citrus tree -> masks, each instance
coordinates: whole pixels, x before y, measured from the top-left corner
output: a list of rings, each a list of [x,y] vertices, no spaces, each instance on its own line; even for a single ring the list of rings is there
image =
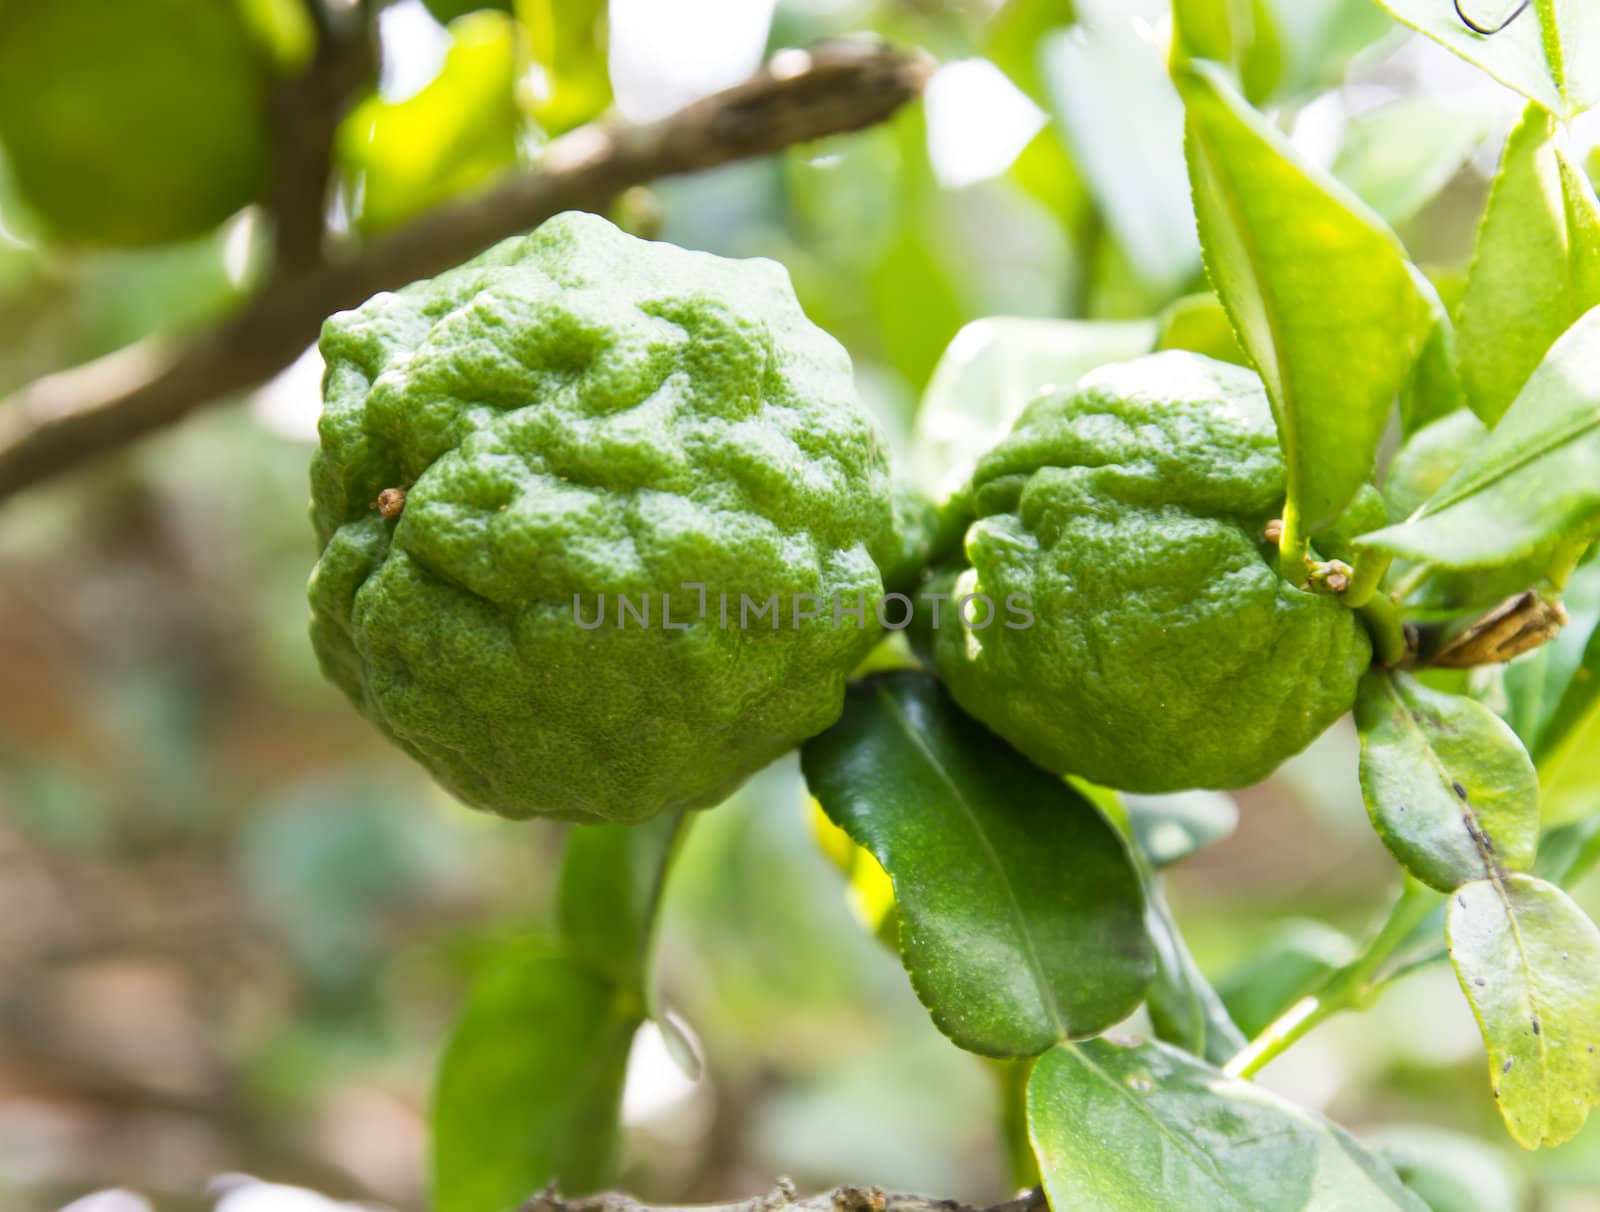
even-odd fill
[[[985,59],[1054,118],[1008,164],[1017,189],[1071,237],[1052,317],[985,316],[926,250],[940,203],[916,106],[869,136],[865,197],[895,196],[871,241],[794,238],[791,266],[662,243],[653,201],[628,187],[877,123],[923,90],[934,60],[878,44],[782,51],[758,78],[649,123],[610,119],[603,4],[433,5],[452,42],[435,82],[402,101],[373,92],[369,6],[125,6],[98,27],[130,67],[129,39],[227,80],[213,113],[53,56],[98,3],[0,6],[1,137],[25,210],[51,242],[148,245],[206,231],[249,202],[275,219],[263,276],[191,345],[101,395],[82,370],[38,381],[0,410],[0,491],[16,491],[274,371],[322,323],[323,407],[312,473],[311,639],[323,672],[367,718],[463,803],[504,817],[569,821],[549,930],[501,948],[478,976],[439,1063],[432,1112],[432,1203],[443,1212],[617,1212],[619,1104],[636,1033],[651,1023],[686,1071],[713,1064],[669,1004],[656,941],[688,833],[759,771],[797,752],[815,839],[949,1045],[986,1058],[1017,1196],[1004,1209],[1485,1209],[1434,1156],[1370,1142],[1254,1079],[1332,1017],[1363,1012],[1401,975],[1448,964],[1483,1037],[1481,1095],[1527,1151],[1571,1141],[1600,1097],[1600,931],[1569,891],[1600,861],[1600,563],[1600,204],[1581,157],[1579,115],[1600,103],[1600,16],[1580,2],[1174,0],[1133,18],[1113,4],[886,5],[879,32],[951,59]],[[1340,958],[1268,954],[1224,996],[1191,953],[1166,897],[1167,870],[1232,831],[1228,792],[1258,785],[1349,713],[1365,814],[1395,863],[1396,894],[1368,939]],[[1317,155],[1304,125],[1356,54],[1409,27],[1519,96],[1464,258],[1435,260],[1416,225],[1495,126],[1470,107],[1405,98],[1354,113],[1335,156]],[[814,1198],[783,1185],[740,1206],[915,1212],[941,1200],[852,1185]],[[920,396],[899,429],[867,405],[833,328]],[[143,127],[198,126],[172,169],[135,153]],[[852,211],[821,183],[796,181],[791,198],[819,231]],[[117,91],[119,127],[82,120],[100,88]],[[342,231],[324,223],[330,190],[346,207]]]

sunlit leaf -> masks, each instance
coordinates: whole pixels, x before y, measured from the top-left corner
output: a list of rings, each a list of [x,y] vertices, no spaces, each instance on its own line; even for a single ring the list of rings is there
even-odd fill
[[[1462,888],[1450,899],[1446,931],[1452,962],[1484,1036],[1496,1104],[1513,1138],[1526,1149],[1562,1143],[1577,1133],[1600,1096],[1600,932],[1569,897],[1555,886],[1530,876],[1516,874],[1502,879],[1482,880]]]
[[[863,682],[850,691],[840,723],[803,747],[802,762],[808,785],[832,820],[875,856],[893,881],[900,926],[900,948],[914,987],[940,1029],[963,1048],[991,1056],[1033,1056],[1060,1040],[1097,1034],[1132,1012],[1150,983],[1153,967],[1138,873],[1120,836],[1088,801],[961,714],[935,680],[921,673],[897,673]]]
[[[1050,385],[1071,385],[1088,372],[1109,363],[1133,359],[1150,351],[1156,327],[1150,322],[1092,322],[999,317],[976,321],[963,328],[945,350],[923,397],[913,432],[913,462],[921,487],[941,499],[965,485],[979,457],[1004,437],[1023,408]]]
[[[1464,409],[1466,401],[1458,366],[1458,340],[1453,321],[1436,287],[1418,270],[1412,275],[1427,309],[1424,341],[1411,375],[1402,387],[1400,397],[1400,414],[1402,433],[1410,435],[1434,421]]]
[[[1576,539],[1591,529],[1600,511],[1600,379],[1593,371],[1600,354],[1600,307],[1587,314],[1556,342],[1500,423],[1443,487],[1408,521],[1362,537],[1360,546],[1448,567],[1477,568],[1512,562],[1556,541]]]
[[[1256,1085],[1230,1077],[1173,1047],[1152,1043],[1132,1047],[1097,1041],[1056,1047],[1039,1059],[1028,1087],[1029,1129],[1050,1206],[1074,1212],[1171,1212],[1178,1208],[1210,1212],[1304,1212],[1308,1209],[1427,1212],[1426,1205],[1404,1187],[1385,1163],[1364,1150],[1344,1131]]]
[[[1149,27],[1112,0],[1097,0],[1095,4],[1078,3],[1080,23],[1071,30],[1050,34],[1040,45],[1049,108],[1057,120],[1105,220],[1140,277],[1161,293],[1172,293],[1198,272],[1200,262],[1189,191],[1181,166],[1182,106],[1165,74],[1166,47]]]
[[[433,1206],[440,1212],[474,1212],[513,1208],[549,1182],[559,1181],[564,1190],[596,1191],[613,1179],[619,1104],[632,1038],[643,1017],[643,1006],[604,978],[553,948],[532,945],[510,948],[477,983],[442,1060],[433,1101]]]
[[[1179,68],[1175,74],[1188,107],[1189,161],[1208,272],[1269,392],[1288,466],[1289,516],[1306,533],[1333,521],[1372,474],[1377,446],[1396,394],[1412,369],[1427,314],[1397,240],[1365,206],[1330,176],[1302,162],[1285,137],[1244,102],[1215,67],[1204,63]]]
[[[1256,103],[1267,99],[1285,71],[1272,6],[1260,0],[1173,0],[1176,49],[1188,57],[1213,60],[1231,65],[1240,79],[1244,94]]]
[[[1600,304],[1600,206],[1592,186],[1557,145],[1555,119],[1532,105],[1508,141],[1477,239],[1475,256],[1458,311],[1458,338],[1462,382],[1472,409],[1491,427],[1498,422],[1552,345],[1583,313]]]
[[[490,10],[466,14],[451,23],[452,45],[440,74],[417,94],[395,103],[373,95],[355,107],[341,125],[338,137],[338,157],[352,184],[357,223],[367,232],[385,229],[484,183],[517,162],[523,119],[514,94],[521,66],[517,26],[508,15]]]
[[[1133,837],[1141,850],[1156,868],[1169,866],[1229,837],[1237,827],[1239,817],[1237,803],[1229,796],[1221,792],[1196,790],[1166,795],[1123,794],[1122,800]]]
[[[1409,97],[1356,115],[1351,119],[1331,171],[1389,223],[1395,226],[1414,216],[1448,186],[1489,132],[1490,111],[1484,107],[1474,109],[1453,100],[1450,104],[1432,97]]]
[[[545,132],[555,136],[597,117],[610,103],[612,94],[607,65],[606,0],[516,0],[515,11],[528,35],[532,57],[540,71],[532,107],[533,116]]]
[[[1463,22],[1452,4],[1431,0],[1378,0],[1395,18],[1421,32],[1560,117],[1570,117],[1600,102],[1600,9],[1589,0],[1533,0],[1531,8],[1492,35],[1476,32]],[[1510,18],[1521,0],[1462,0],[1461,9],[1483,28],[1494,29]]]
[[[1248,355],[1241,348],[1225,308],[1215,294],[1207,292],[1183,297],[1172,303],[1160,316],[1160,330],[1156,342],[1157,350],[1180,349],[1245,366],[1251,365]]]
[[[1374,670],[1362,680],[1354,711],[1361,738],[1360,775],[1364,798],[1376,831],[1399,862],[1415,877],[1443,892],[1501,872],[1530,870],[1538,845],[1540,820],[1537,777],[1529,757],[1513,730],[1487,707],[1469,698],[1434,691],[1405,674]]]
[[[1265,0],[1264,6],[1271,14],[1283,67],[1276,92],[1279,97],[1299,97],[1319,92],[1342,79],[1352,57],[1394,31],[1393,23],[1369,0]]]
[[[1507,699],[1504,716],[1523,740],[1536,764],[1541,768],[1589,714],[1600,693],[1600,561],[1590,560],[1575,570],[1560,595],[1569,621],[1556,637],[1525,658],[1505,668],[1502,685]]]

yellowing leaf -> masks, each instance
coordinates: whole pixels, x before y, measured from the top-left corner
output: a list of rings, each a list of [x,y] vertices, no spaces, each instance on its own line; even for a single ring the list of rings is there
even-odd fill
[[[440,74],[416,95],[396,103],[370,96],[347,116],[338,135],[338,155],[355,188],[357,224],[366,232],[386,229],[480,185],[517,162],[523,121],[514,93],[522,62],[517,26],[507,14],[481,10],[456,19],[448,27],[454,41]]]

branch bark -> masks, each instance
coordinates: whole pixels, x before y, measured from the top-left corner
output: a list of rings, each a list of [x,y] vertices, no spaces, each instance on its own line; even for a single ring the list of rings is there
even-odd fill
[[[185,343],[156,339],[36,381],[0,404],[0,500],[110,453],[221,398],[258,386],[293,361],[316,337],[324,317],[373,295],[454,266],[494,243],[568,209],[597,210],[628,188],[782,150],[787,147],[877,124],[919,95],[931,69],[927,58],[881,45],[843,42],[781,53],[757,76],[652,123],[586,126],[550,144],[536,169],[464,201],[430,213],[365,246],[347,260],[322,262],[272,277],[237,313]]]
[[[926,1196],[888,1193],[876,1187],[843,1186],[814,1196],[800,1197],[788,1180],[781,1180],[776,1190],[748,1199],[716,1204],[676,1206],[647,1205],[624,1193],[612,1191],[576,1198],[563,1198],[553,1186],[524,1202],[517,1212],[1047,1212],[1047,1204],[1041,1189],[1035,1188],[1010,1201],[986,1207]]]

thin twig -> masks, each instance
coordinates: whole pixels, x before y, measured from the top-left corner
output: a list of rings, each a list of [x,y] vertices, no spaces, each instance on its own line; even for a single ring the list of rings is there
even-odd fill
[[[331,14],[322,0],[303,0],[318,40],[311,62],[300,75],[284,81],[273,94],[272,111],[275,139],[272,189],[268,207],[274,227],[274,274],[302,273],[321,260],[326,226],[326,210],[337,128],[354,96],[373,81],[377,67],[376,35],[364,12],[357,9]]]
[[[926,57],[874,43],[845,42],[781,53],[753,79],[704,99],[654,123],[586,126],[551,144],[538,167],[470,199],[428,214],[367,246],[351,258],[272,278],[238,313],[183,345],[156,340],[38,380],[0,403],[0,500],[111,452],[220,398],[255,387],[285,367],[313,341],[327,314],[459,263],[504,237],[529,229],[562,210],[598,210],[629,187],[757,156],[881,122],[921,92],[931,69]]]
[[[1036,1187],[1011,1200],[987,1207],[917,1195],[889,1193],[875,1187],[842,1186],[810,1197],[799,1197],[789,1180],[781,1180],[775,1190],[743,1200],[714,1204],[673,1206],[646,1204],[625,1193],[613,1191],[566,1199],[552,1186],[526,1200],[517,1212],[777,1212],[781,1209],[790,1212],[1044,1212],[1047,1206],[1043,1193]]]

